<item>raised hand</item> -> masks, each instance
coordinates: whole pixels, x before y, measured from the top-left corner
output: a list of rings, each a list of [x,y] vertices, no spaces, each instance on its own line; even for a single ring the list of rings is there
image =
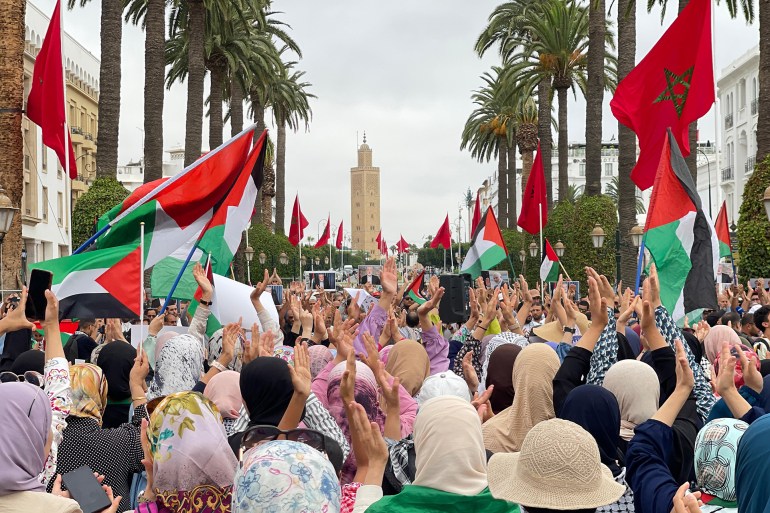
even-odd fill
[[[340,395],[345,405],[355,400],[354,395],[354,387],[357,374],[354,354],[351,351],[346,358],[346,368],[342,376],[340,386]]]
[[[604,275],[601,275],[591,267],[586,267],[586,272],[587,276],[594,278],[598,284],[601,295],[607,301],[607,305],[614,304],[615,292],[612,286]]]
[[[735,388],[734,377],[737,358],[731,354],[730,344],[727,342],[723,342],[719,364],[719,372],[717,375],[716,385],[718,393],[722,396],[733,391]]]
[[[519,275],[519,280],[520,288],[522,296],[523,303],[532,303],[532,297],[528,285],[527,281],[523,275]]]
[[[589,294],[589,308],[591,315],[592,325],[595,324],[603,327],[608,324],[607,302],[606,298],[602,297],[597,280],[592,276],[588,276]]]
[[[473,355],[473,351],[468,351],[462,359],[462,365],[463,377],[470,391],[474,393],[478,390],[479,384],[479,379],[472,362]]]
[[[311,389],[312,378],[310,370],[310,359],[306,342],[304,341],[295,346],[294,359],[294,365],[289,365],[289,369],[294,390],[294,393],[299,395],[305,398],[309,397]]]
[[[736,344],[735,346],[740,362],[744,379],[744,383],[757,393],[761,393],[763,388],[763,377],[757,367],[757,363],[756,356],[752,355],[750,359],[746,355],[739,344]]]
[[[25,308],[28,295],[26,287],[23,287],[19,304],[16,308],[10,311],[0,322],[0,332],[4,333],[16,331],[24,329],[35,329],[35,324],[26,319],[25,312]],[[48,305],[45,312],[48,313]],[[58,312],[58,301],[56,307]],[[58,324],[58,317],[56,321]]]
[[[367,330],[362,335],[366,354],[361,353],[357,356],[376,373],[379,362],[379,353],[373,337]]]
[[[397,274],[395,257],[388,258],[383,267],[380,276],[380,282],[383,294],[388,296],[388,304],[397,291]]]
[[[206,301],[210,301],[213,294],[213,285],[209,280],[203,267],[198,261],[193,268],[193,276],[196,282],[200,288],[202,292],[202,299]]]
[[[677,365],[676,368],[676,372],[677,382],[676,387],[684,390],[691,391],[694,386],[694,375],[692,369],[690,368],[686,353],[680,339],[675,340]]]
[[[491,385],[479,395],[478,391],[473,393],[473,399],[471,403],[476,409],[482,423],[483,423],[492,418],[494,415],[490,401],[491,396],[494,390],[494,385]]]
[[[267,268],[264,271],[264,277],[262,281],[258,282],[250,294],[250,299],[253,305],[258,308],[257,305],[261,305],[260,299],[262,295],[265,291],[267,287],[270,282],[269,274]]]
[[[417,312],[419,316],[427,316],[435,308],[437,308],[439,303],[445,292],[445,289],[442,287],[438,287],[432,295],[430,299],[418,307]]]

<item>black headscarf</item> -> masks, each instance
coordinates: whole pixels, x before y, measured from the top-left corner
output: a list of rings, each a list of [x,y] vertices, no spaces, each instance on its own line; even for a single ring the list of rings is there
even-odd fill
[[[97,361],[98,366],[102,369],[103,373],[108,384],[108,398],[112,400],[120,401],[131,397],[129,382],[130,372],[133,366],[136,355],[136,351],[131,344],[120,341],[114,341],[104,345],[99,354]]]
[[[681,332],[695,359],[695,362],[700,363],[703,357],[703,346],[699,339],[692,333],[682,330]]]
[[[29,350],[20,354],[13,363],[10,370],[17,375],[21,375],[28,371],[34,371],[44,375],[45,357],[44,352],[37,350]]]
[[[581,385],[572,390],[567,396],[559,414],[559,418],[573,422],[581,426],[593,436],[599,448],[601,462],[609,468],[615,477],[620,474],[621,469],[617,462],[622,457],[618,448],[620,440],[620,428],[621,422],[619,405],[614,395],[603,387],[592,385]]]
[[[521,347],[515,344],[504,344],[496,347],[490,356],[487,372],[485,387],[495,384],[490,400],[490,403],[494,412],[498,413],[512,405],[514,399],[515,393],[513,382],[512,372],[515,361],[522,349]]]

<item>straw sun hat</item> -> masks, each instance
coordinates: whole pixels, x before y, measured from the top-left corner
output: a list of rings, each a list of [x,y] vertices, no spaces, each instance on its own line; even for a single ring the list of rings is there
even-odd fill
[[[489,486],[492,496],[528,507],[558,510],[568,510],[596,508],[616,502],[625,493],[625,487],[614,481],[611,471],[601,463],[597,444],[591,435],[577,424],[560,419],[551,419],[535,425],[527,434],[519,453],[497,453],[489,460],[488,477]]]
[[[563,329],[561,323],[557,320],[555,320],[533,329],[532,332],[537,336],[546,341],[557,342],[561,340],[563,336]],[[577,311],[575,323],[581,334],[585,334],[589,327],[590,323],[585,314]]]

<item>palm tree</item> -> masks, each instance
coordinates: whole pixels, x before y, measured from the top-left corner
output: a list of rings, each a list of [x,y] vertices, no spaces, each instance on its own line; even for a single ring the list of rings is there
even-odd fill
[[[577,201],[584,193],[584,186],[578,186],[574,184],[569,184],[565,190],[563,197],[560,193],[560,201],[566,202],[574,205]]]
[[[611,180],[607,185],[605,189],[604,194],[611,199],[617,208],[619,204],[619,176],[613,176]],[[636,215],[641,215],[646,213],[646,208],[643,201],[640,197],[635,195],[635,199],[634,206]]]
[[[98,130],[97,136],[98,148],[96,159],[96,177],[115,177],[117,168],[121,88],[121,54],[123,11],[124,2],[120,0],[115,1],[103,0],[101,4],[100,37],[100,45],[101,51],[100,60]],[[68,7],[72,10],[77,0],[68,0]],[[85,6],[90,0],[79,0],[80,7]]]
[[[539,125],[538,108],[534,101],[531,97],[527,96],[519,105],[516,112],[516,117],[517,139],[523,165],[522,174],[522,196],[533,165],[533,157],[538,145],[538,129]]]
[[[604,72],[606,29],[605,6],[605,0],[589,0],[589,29],[587,57],[586,119],[585,136],[586,147],[585,151],[586,161],[586,184],[585,191],[586,195],[599,195],[601,191],[601,160],[602,138],[602,108],[604,96]]]

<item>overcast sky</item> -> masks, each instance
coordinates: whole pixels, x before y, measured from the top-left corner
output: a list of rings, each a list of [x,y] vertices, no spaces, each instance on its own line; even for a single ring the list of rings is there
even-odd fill
[[[494,52],[480,60],[473,51],[473,44],[498,0],[436,0],[377,2],[370,0],[275,0],[274,7],[284,13],[278,17],[291,25],[291,33],[305,54],[298,68],[306,71],[306,79],[314,85],[313,118],[310,129],[287,137],[287,211],[298,191],[304,212],[311,224],[309,232],[316,237],[317,223],[331,212],[333,227],[343,218],[349,230],[349,169],[356,165],[356,140],[366,131],[375,164],[381,168],[382,222],[385,238],[392,246],[401,232],[410,243],[422,244],[426,236],[434,234],[448,211],[454,219],[466,188],[476,189],[485,178],[496,171],[496,163],[478,163],[459,149],[461,129],[472,108],[470,93],[482,84],[478,76],[498,61]],[[119,163],[138,159],[142,154],[144,35],[136,26],[124,26]],[[742,19],[730,20],[724,2],[716,7],[716,76],[721,76],[723,69],[758,43],[758,25],[748,26]],[[94,1],[65,15],[64,28],[98,57],[99,53],[99,2]],[[168,149],[184,142],[186,85],[175,85],[166,96],[164,112],[164,146]],[[637,25],[637,62],[649,49],[674,19],[677,4],[673,2],[661,27],[659,8],[647,15],[643,2],[638,2]],[[569,97],[569,142],[584,142],[585,103]],[[605,96],[603,139],[608,140],[617,133],[617,124],[608,107],[610,97]],[[715,140],[713,111],[699,123],[701,139]],[[54,0],[33,0],[45,13],[53,9]],[[203,139],[207,147],[208,123],[205,119]]]

